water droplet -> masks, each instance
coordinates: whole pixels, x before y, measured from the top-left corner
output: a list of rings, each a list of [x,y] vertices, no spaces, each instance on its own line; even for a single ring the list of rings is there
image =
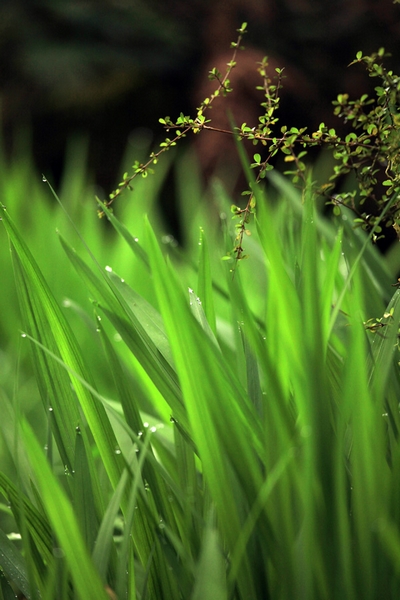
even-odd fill
[[[45,175],[42,175],[42,180],[43,182],[47,182],[47,177],[46,179]]]
[[[108,272],[112,272],[113,270],[111,269],[113,268],[107,265],[105,268],[105,270]]]
[[[143,425],[145,428],[149,427],[149,423],[148,422],[144,422]]]
[[[136,237],[132,239],[134,239],[134,242],[137,242],[135,243],[139,242],[139,239]]]
[[[48,444],[45,444],[43,448],[47,453],[48,450]]]
[[[97,315],[97,320],[100,321],[101,321],[101,316]]]
[[[138,432],[138,437],[141,437],[143,434],[143,432],[141,431]]]
[[[122,282],[120,283],[125,283],[125,281],[122,277],[120,281]]]
[[[79,426],[78,425],[75,429],[75,430],[77,434],[81,434],[81,431]]]
[[[121,342],[122,340],[122,339],[119,333],[115,333],[113,337],[114,341],[117,342]]]
[[[118,446],[115,450],[115,454],[119,455],[121,454],[121,450]]]
[[[22,338],[26,338],[27,337],[26,333],[22,333],[21,336]]]
[[[48,411],[49,409],[49,412],[53,412],[53,407],[49,407]]]
[[[62,306],[66,308],[68,308],[72,306],[71,300],[70,300],[66,298],[62,301]]]
[[[155,426],[152,426],[150,429],[151,432],[154,433],[158,430],[157,429]]]
[[[176,240],[172,235],[169,234],[167,235],[162,236],[161,241],[163,244],[170,245],[171,247],[175,247],[178,246],[178,242]]]

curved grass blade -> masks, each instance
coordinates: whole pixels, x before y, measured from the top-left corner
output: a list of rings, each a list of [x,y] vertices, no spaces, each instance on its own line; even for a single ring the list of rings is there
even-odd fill
[[[112,484],[116,485],[119,480],[121,467],[114,451],[116,444],[115,437],[103,407],[94,401],[92,396],[78,379],[73,381],[75,395],[71,389],[71,381],[66,371],[62,369],[39,348],[34,347],[36,374],[45,407],[50,394],[54,431],[65,464],[71,472],[74,468],[75,431],[81,420],[76,396],[84,413]],[[2,207],[3,221],[16,254],[14,263],[16,268],[18,291],[20,295],[22,312],[26,320],[27,330],[32,337],[58,357],[75,372],[79,373],[84,381],[91,381],[84,365],[84,361],[74,336],[66,320],[30,252],[14,225],[4,207]],[[95,471],[91,469],[93,477]]]
[[[385,396],[384,391],[387,385],[388,379],[393,367],[394,353],[397,348],[397,343],[399,334],[400,314],[400,290],[396,290],[385,312],[385,316],[380,321],[383,325],[381,330],[384,334],[380,335],[374,334],[371,345],[373,360],[373,367],[371,373],[371,384],[380,397]]]
[[[137,238],[133,237],[124,224],[121,223],[115,216],[112,211],[107,207],[105,203],[101,202],[97,197],[96,199],[101,209],[115,229],[127,243],[133,252],[135,256],[141,260],[147,269],[149,268],[149,262],[148,257],[146,252],[138,242]]]
[[[52,534],[49,523],[44,515],[31,503],[29,499],[18,491],[16,487],[4,473],[0,472],[0,491],[9,502],[18,527],[21,528],[22,518],[24,518],[26,527],[40,554],[43,558],[45,562],[51,561],[53,544],[52,541]],[[22,517],[22,510],[25,517]]]
[[[256,458],[258,444],[261,440],[255,412],[251,408],[242,388],[220,352],[203,330],[192,314],[171,267],[167,267],[151,228],[148,224],[151,249],[149,254],[159,305],[170,340],[190,422],[192,434],[199,451],[205,477],[218,510],[218,520],[229,547],[233,546],[241,527],[239,506],[244,497],[251,501],[261,483],[261,475]],[[253,578],[250,565],[245,556],[237,585],[251,597],[255,594]],[[237,495],[226,495],[226,489],[237,489]]]
[[[13,583],[17,589],[24,593],[25,597],[29,600],[31,597],[30,587],[24,559],[13,543],[8,538],[6,534],[0,529],[0,566],[6,576],[8,581]]]
[[[108,600],[104,589],[99,575],[96,571],[89,555],[88,550],[83,540],[80,529],[71,504],[66,495],[54,476],[40,446],[27,422],[22,421],[22,438],[27,448],[44,507],[61,548],[65,554],[65,559],[68,565],[77,595],[83,600]]]
[[[213,286],[212,281],[210,261],[207,238],[202,228],[200,234],[200,252],[198,278],[198,291],[208,323],[215,336],[216,334],[216,320],[213,293]]]
[[[184,425],[187,420],[181,398],[181,394],[176,374],[141,323],[111,279],[107,277],[105,281],[100,280],[87,265],[61,237],[60,240],[63,247],[75,268],[86,284],[92,297],[98,304],[120,335],[171,407],[173,413]],[[152,328],[151,333],[155,334],[157,340],[160,340],[160,329]],[[162,351],[166,350],[162,337]]]

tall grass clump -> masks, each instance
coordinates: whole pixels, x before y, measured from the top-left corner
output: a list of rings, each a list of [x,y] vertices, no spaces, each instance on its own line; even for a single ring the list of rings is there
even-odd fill
[[[64,216],[65,201],[42,211],[38,238],[24,230],[24,213],[18,214],[16,193],[0,206],[1,216],[12,257],[4,261],[7,277],[12,263],[20,317],[9,309],[18,344],[9,342],[3,353],[10,354],[7,383],[2,376],[1,463],[0,598],[64,599],[197,600],[398,598],[400,592],[399,469],[399,403],[398,337],[400,314],[399,290],[391,285],[396,277],[371,241],[381,221],[375,219],[370,232],[352,227],[351,210],[342,205],[335,223],[323,218],[311,177],[305,171],[301,191],[276,171],[266,173],[270,188],[265,193],[242,158],[251,190],[248,210],[237,228],[227,217],[231,209],[221,186],[214,189],[220,217],[210,219],[211,209],[196,192],[195,166],[186,155],[176,161],[182,223],[187,243],[183,250],[170,243],[154,205],[162,178],[141,179],[125,214],[118,219],[106,202],[98,206],[115,234],[104,230],[102,222]],[[38,242],[44,234],[48,248],[45,256]],[[240,260],[245,238],[248,261]],[[250,213],[255,220],[251,231],[247,228]],[[59,278],[51,276],[54,258]],[[67,298],[61,297],[64,278]],[[232,216],[243,217],[237,206]]]

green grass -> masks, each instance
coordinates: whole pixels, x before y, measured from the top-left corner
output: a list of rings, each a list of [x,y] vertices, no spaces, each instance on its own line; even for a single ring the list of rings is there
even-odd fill
[[[105,598],[111,588],[119,599],[140,600],[355,599],[398,598],[400,591],[399,470],[399,381],[397,341],[400,313],[399,291],[391,286],[396,277],[391,265],[361,233],[352,229],[350,217],[334,223],[324,220],[310,189],[302,195],[278,173],[271,173],[268,194],[258,193],[257,217],[245,242],[248,256],[232,274],[233,263],[220,260],[233,245],[234,228],[229,216],[229,201],[216,181],[214,191],[217,210],[202,198],[193,160],[187,155],[161,167],[154,177],[138,181],[133,194],[118,201],[117,216],[107,212],[108,226],[98,220],[86,172],[69,166],[59,195],[76,228],[23,155],[11,165],[1,160],[1,209],[2,333],[0,451],[0,598],[11,598],[17,589],[31,599]],[[180,211],[186,243],[183,249],[163,242],[167,230],[156,207],[166,169],[175,168]],[[362,322],[382,316],[384,325],[375,333],[366,330]]]

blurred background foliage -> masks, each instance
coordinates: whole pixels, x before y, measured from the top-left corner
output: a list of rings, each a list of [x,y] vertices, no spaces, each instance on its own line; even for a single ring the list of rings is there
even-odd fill
[[[29,130],[37,168],[56,182],[62,171],[69,137],[78,132],[89,137],[88,161],[96,183],[109,193],[118,179],[122,156],[133,132],[139,128],[143,137],[162,136],[163,132],[157,124],[160,116],[176,116],[182,111],[191,115],[201,98],[209,67],[222,61],[242,21],[249,23],[246,45],[252,53],[237,77],[237,106],[248,106],[247,119],[257,119],[259,99],[254,95],[250,67],[263,55],[271,56],[274,64],[286,67],[288,76],[283,97],[281,124],[317,126],[322,121],[333,121],[331,103],[338,93],[348,92],[352,95],[363,93],[372,84],[360,68],[345,68],[359,49],[368,54],[383,45],[392,55],[393,69],[399,64],[400,8],[389,0],[271,0],[117,0],[3,0],[0,7],[0,83],[1,117],[7,149],[12,152],[16,131]],[[210,157],[210,146],[199,147],[199,153]]]

